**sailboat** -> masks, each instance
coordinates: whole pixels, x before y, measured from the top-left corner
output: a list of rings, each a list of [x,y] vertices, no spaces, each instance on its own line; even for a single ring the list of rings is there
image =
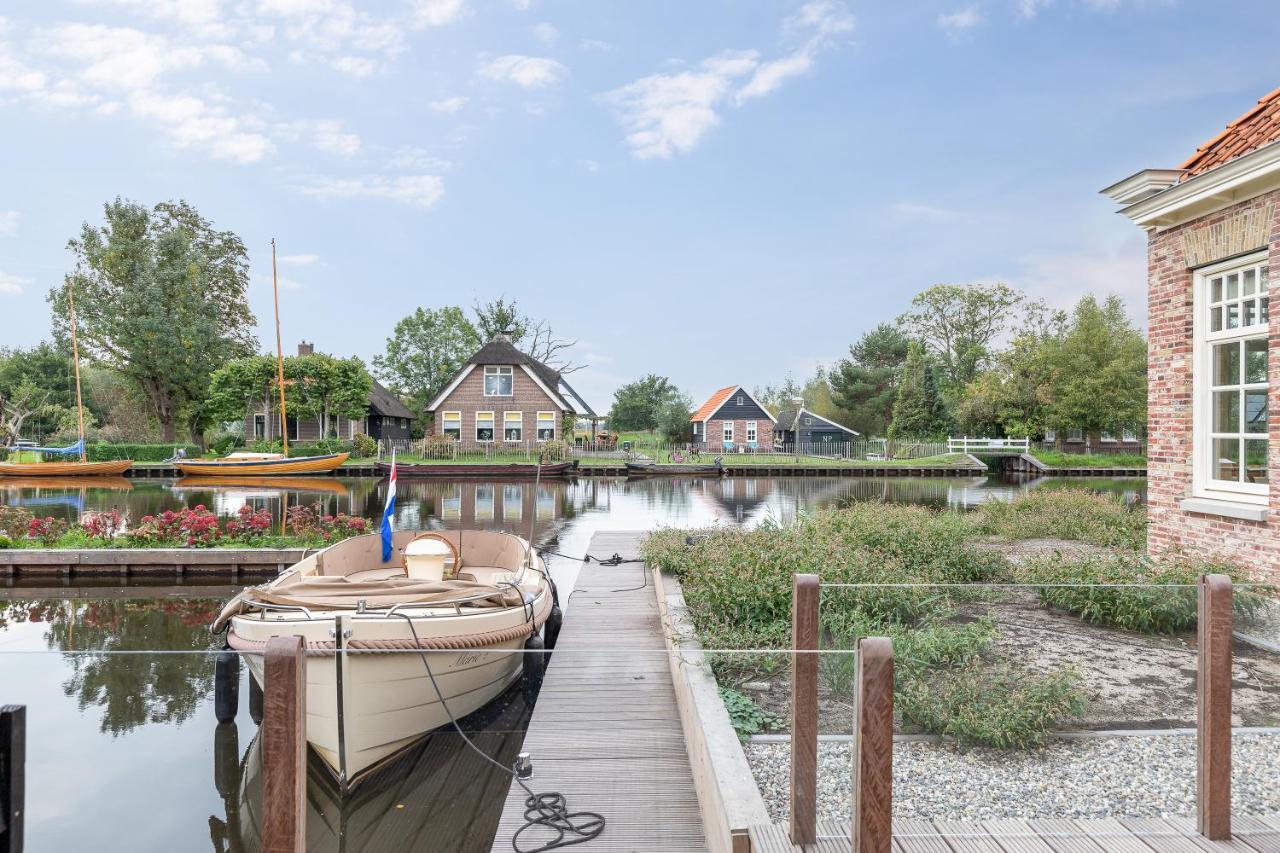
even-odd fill
[[[0,462],[0,477],[24,477],[119,476],[132,467],[132,460],[120,460],[93,462],[87,460],[85,440],[84,413],[79,366],[77,324],[74,293],[74,287],[68,282],[69,315],[72,339],[77,412],[78,440],[75,444],[65,447],[13,447],[8,450],[29,454],[67,456],[79,455],[79,461],[48,462],[40,461],[26,463],[18,462]]]
[[[283,453],[259,453],[247,451],[234,452],[221,459],[199,460],[176,460],[173,465],[187,476],[275,477],[284,475],[332,473],[348,459],[349,453],[328,454],[290,458],[288,454],[288,437],[277,277],[276,244],[273,238],[272,246],[273,286],[277,348],[277,383],[279,390],[281,436],[283,440]]]

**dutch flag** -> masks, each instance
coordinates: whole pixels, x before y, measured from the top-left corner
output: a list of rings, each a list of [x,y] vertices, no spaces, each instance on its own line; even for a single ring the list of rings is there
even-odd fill
[[[381,524],[382,550],[382,560],[385,564],[391,560],[393,552],[393,525],[396,497],[396,485],[397,477],[396,473],[395,450],[393,449],[388,493]]]

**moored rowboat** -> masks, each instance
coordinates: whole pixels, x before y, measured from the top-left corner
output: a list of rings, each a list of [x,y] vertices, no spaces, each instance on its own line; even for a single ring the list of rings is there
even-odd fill
[[[235,453],[223,459],[209,460],[177,460],[172,464],[187,476],[276,476],[333,472],[348,459],[349,453],[344,453],[288,458],[280,454]]]
[[[0,463],[0,476],[13,477],[119,476],[131,468],[133,463],[129,459],[115,461],[96,462],[80,461],[24,463]]]
[[[723,475],[723,466],[715,463],[707,463],[703,464],[687,463],[658,464],[654,463],[634,463],[629,462],[625,465],[629,476],[682,475],[693,475],[718,477]]]
[[[263,649],[271,637],[301,635],[307,647],[307,740],[343,783],[350,781],[430,731],[474,711],[498,696],[520,675],[525,642],[540,629],[551,613],[554,593],[542,560],[520,536],[489,531],[405,531],[394,534],[392,559],[383,564],[378,534],[350,538],[299,562],[271,583],[248,589],[229,603],[213,626],[216,632],[226,626],[228,646],[243,653],[255,680],[263,681]],[[437,554],[416,554],[436,547]]]

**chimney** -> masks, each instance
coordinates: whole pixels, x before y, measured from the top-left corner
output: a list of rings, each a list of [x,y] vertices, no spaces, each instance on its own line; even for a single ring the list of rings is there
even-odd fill
[[[511,344],[515,330],[511,328],[507,328],[500,330],[493,339]]]
[[[297,350],[297,354],[300,356],[304,356],[314,354],[314,343],[312,342],[301,341],[298,345]]]

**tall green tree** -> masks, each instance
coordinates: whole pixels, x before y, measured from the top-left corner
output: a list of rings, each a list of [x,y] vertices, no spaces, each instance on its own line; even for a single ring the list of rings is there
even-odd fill
[[[252,352],[255,319],[247,303],[248,255],[240,238],[230,231],[219,231],[193,207],[183,201],[161,203],[152,208],[118,198],[104,206],[104,225],[84,224],[80,235],[67,243],[76,263],[63,286],[49,292],[57,332],[66,337],[69,289],[74,287],[82,351],[107,363],[140,390],[152,408],[166,442],[175,440],[178,420],[185,418],[194,442],[201,443],[208,415],[205,403],[213,370],[222,362]]]
[[[70,353],[47,341],[30,348],[0,348],[0,396],[14,412],[22,412],[20,430],[25,433],[20,437],[50,436],[74,425],[75,394]],[[94,412],[87,414],[87,420],[92,424]]]
[[[438,309],[419,308],[397,323],[391,337],[386,340],[386,353],[374,357],[373,362],[375,373],[400,394],[408,398],[413,409],[420,414],[482,343],[480,333],[459,307],[451,306]]]
[[[659,413],[664,405],[680,393],[668,378],[651,374],[619,388],[614,392],[614,401],[609,414],[609,426],[612,431],[635,430],[655,430],[658,426]]]
[[[1024,295],[1002,283],[976,283],[966,285],[940,284],[923,291],[913,299],[911,309],[898,318],[898,324],[908,336],[922,341],[936,360],[944,393],[955,393],[972,381],[991,360],[995,339],[1016,324],[1015,310],[1026,300]]]
[[[211,418],[219,422],[242,421],[246,416],[251,403],[262,408],[264,412],[278,411],[278,406],[272,406],[277,394],[276,387],[277,367],[275,357],[266,355],[252,355],[230,360],[221,366],[211,375],[208,408]],[[268,435],[280,432],[276,425],[268,427]]]
[[[692,437],[692,424],[690,418],[693,408],[692,398],[673,389],[666,399],[659,404],[656,416],[656,429],[668,442],[688,442]]]
[[[937,384],[933,365],[920,342],[912,342],[909,346],[897,393],[889,435],[894,438],[936,438],[944,436],[948,429],[948,422]]]
[[[373,383],[362,361],[357,357],[341,359],[323,353],[314,353],[285,359],[285,372],[289,390],[286,394],[286,404],[297,407],[296,413],[291,406],[290,412],[299,418],[309,417],[317,420],[321,437],[329,437],[331,420],[341,416],[351,419],[362,418],[367,411]]]
[[[849,426],[867,435],[884,435],[892,419],[899,378],[907,355],[909,339],[899,328],[889,324],[880,324],[851,345],[849,358],[840,360],[829,373],[829,380],[834,404],[849,414]]]

